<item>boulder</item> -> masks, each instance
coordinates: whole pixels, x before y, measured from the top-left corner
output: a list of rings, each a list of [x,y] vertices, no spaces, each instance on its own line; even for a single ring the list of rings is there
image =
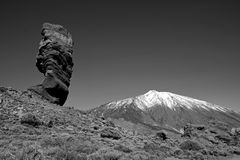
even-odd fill
[[[68,88],[70,84],[70,79],[72,75],[73,61],[72,62],[73,47],[73,43],[71,34],[61,25],[52,24],[48,23],[44,23],[41,34],[43,39],[40,42],[39,51],[36,58],[36,65],[39,71],[44,74],[45,77],[42,84],[34,86],[28,89],[40,95],[44,98],[51,102],[62,106],[65,102],[69,93]]]
[[[162,140],[166,140],[168,137],[167,136],[167,132],[163,130],[161,130],[157,132],[156,135],[158,137]]]

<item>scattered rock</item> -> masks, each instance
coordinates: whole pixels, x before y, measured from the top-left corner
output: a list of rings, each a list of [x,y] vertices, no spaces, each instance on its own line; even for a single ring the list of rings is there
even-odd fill
[[[232,147],[230,152],[237,155],[240,155],[240,148],[235,146],[233,147]]]
[[[163,130],[159,131],[156,133],[156,136],[163,140],[165,140],[169,137],[167,137],[167,132]]]
[[[209,132],[213,134],[218,134],[218,131],[215,129],[209,129]]]
[[[73,47],[73,43],[71,34],[63,27],[60,25],[52,24],[48,23],[44,23],[41,34],[43,36],[40,42],[39,52],[37,56],[36,66],[40,72],[44,74],[45,78],[42,84],[35,86],[31,87],[29,90],[33,91],[42,96],[51,102],[62,106],[65,102],[69,93],[68,88],[70,84],[70,80],[72,73],[73,63],[72,59]]]
[[[95,130],[99,130],[100,127],[98,126],[93,126],[94,131]]]
[[[47,127],[51,127],[49,128],[53,127],[53,121],[51,120],[47,123]]]
[[[192,125],[192,127],[200,131],[202,131],[206,130],[206,126],[204,125]]]
[[[223,134],[218,134],[220,135],[216,135],[215,138],[223,142],[224,143],[225,143],[229,144],[231,141],[231,137],[229,135]]]
[[[213,136],[209,135],[202,135],[201,138],[205,139],[210,142],[214,144],[218,144],[218,142]]]

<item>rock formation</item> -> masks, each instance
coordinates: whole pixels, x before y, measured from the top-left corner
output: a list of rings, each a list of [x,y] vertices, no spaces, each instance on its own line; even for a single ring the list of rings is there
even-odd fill
[[[52,24],[48,23],[44,23],[41,34],[42,35],[42,39],[40,43],[39,51],[37,55],[36,65],[39,71],[44,74],[45,78],[41,85],[33,86],[29,90],[33,91],[38,94],[43,96],[43,97],[51,102],[62,106],[65,102],[69,93],[68,88],[70,84],[70,80],[72,73],[73,63],[72,59],[73,49],[73,43],[71,34],[63,27],[60,25]]]

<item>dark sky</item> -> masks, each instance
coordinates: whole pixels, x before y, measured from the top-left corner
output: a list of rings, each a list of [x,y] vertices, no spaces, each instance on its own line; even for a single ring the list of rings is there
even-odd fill
[[[154,2],[144,1],[136,3],[120,1],[59,1],[47,0],[35,1],[11,1],[1,2],[0,16],[1,20],[0,37],[1,52],[0,63],[0,85],[23,90],[31,86],[42,82],[43,76],[35,66],[35,57],[38,51],[39,42],[41,38],[40,34],[42,23],[47,22],[61,24],[71,32],[75,43],[73,56],[75,65],[70,88],[70,93],[66,105],[74,106],[83,109],[95,107],[110,101],[140,95],[151,89],[162,91],[167,91],[199,99],[240,110],[240,54],[240,11],[236,1],[184,1],[174,0]]]

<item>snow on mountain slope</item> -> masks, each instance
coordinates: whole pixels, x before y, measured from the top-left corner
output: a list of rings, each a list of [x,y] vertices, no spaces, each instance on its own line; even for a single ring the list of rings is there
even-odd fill
[[[142,95],[138,96],[134,98],[129,98],[122,100],[112,102],[107,105],[110,107],[117,107],[128,104],[135,103],[137,107],[143,110],[159,105],[167,107],[175,111],[176,107],[185,107],[189,109],[200,108],[208,110],[210,109],[217,110],[225,112],[231,109],[226,108],[213,104],[203,101],[188,97],[175,94],[168,92],[160,92],[153,90],[151,90],[146,93]]]
[[[164,127],[176,129],[179,129],[188,123],[199,124],[205,124],[212,120],[222,121],[232,126],[236,127],[240,126],[240,114],[234,111],[229,108],[223,107],[200,100],[167,92],[160,92],[153,90],[151,90],[146,93],[142,95],[134,97],[121,100],[115,101],[105,104],[93,109],[92,113],[96,115],[113,118],[114,119],[119,119],[139,125],[140,124],[148,126],[153,126],[153,128]]]

